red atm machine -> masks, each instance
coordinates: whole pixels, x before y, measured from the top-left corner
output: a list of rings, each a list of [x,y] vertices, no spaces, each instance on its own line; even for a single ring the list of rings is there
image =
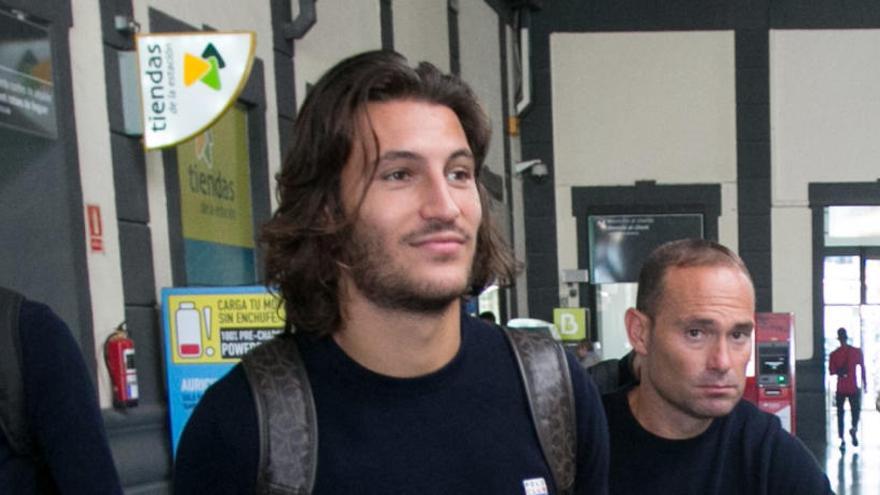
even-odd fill
[[[795,380],[794,317],[793,313],[757,313],[754,337],[754,377],[748,377],[744,398],[756,404],[759,409],[778,416],[784,428],[795,435],[796,406],[795,401]]]

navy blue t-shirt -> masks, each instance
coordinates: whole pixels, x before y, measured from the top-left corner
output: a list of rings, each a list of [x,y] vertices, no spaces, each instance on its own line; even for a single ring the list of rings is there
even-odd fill
[[[40,469],[32,459],[14,455],[4,435],[0,434],[0,493],[21,495],[59,493],[84,494],[122,494],[121,489],[107,440],[94,388],[78,346],[65,323],[56,316],[46,305],[25,300],[21,307],[19,320],[22,376],[24,387],[26,413],[32,435],[48,469]]]
[[[548,467],[542,455],[512,351],[501,330],[465,316],[461,328],[462,342],[458,354],[443,368],[428,375],[410,379],[393,378],[374,373],[353,361],[329,338],[315,340],[302,336],[296,337],[308,371],[318,417],[318,466],[314,494],[526,494],[524,482],[544,481],[550,494],[556,493]],[[252,494],[257,476],[258,434],[253,399],[243,371],[240,365],[207,390],[184,430],[177,453],[174,482],[175,493]],[[569,356],[576,402],[578,439],[577,494],[607,493],[608,441],[604,415],[596,388],[574,359]]]
[[[800,441],[783,429],[777,417],[760,411],[748,401],[740,401],[728,415],[714,420],[707,430],[694,438],[679,440],[661,438],[645,430],[632,415],[627,399],[628,389],[603,396],[609,426],[611,446],[610,493],[617,495],[641,495],[649,493],[706,495],[737,494],[771,495],[788,494],[807,495],[832,494],[829,482],[812,455]]]

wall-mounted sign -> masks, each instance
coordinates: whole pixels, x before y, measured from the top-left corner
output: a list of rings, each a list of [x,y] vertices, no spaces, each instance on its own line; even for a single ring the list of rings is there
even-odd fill
[[[181,221],[184,244],[187,284],[215,286],[249,285],[257,282],[254,247],[254,227],[250,178],[251,166],[248,149],[247,114],[239,105],[234,105],[208,130],[177,146],[178,172],[180,188]]]
[[[590,279],[592,284],[619,283],[633,283],[638,281],[638,275],[644,261],[653,249],[664,243],[678,239],[703,237],[703,214],[648,214],[646,215],[592,215],[588,216],[590,257]]]
[[[94,253],[100,253],[104,252],[103,233],[103,227],[101,211],[99,205],[91,204],[86,204],[86,213],[90,251]]]
[[[46,28],[15,17],[0,10],[0,124],[13,129],[53,139],[57,136],[56,116],[54,98],[53,75],[50,41]]]
[[[180,435],[193,410],[207,388],[224,375],[251,349],[282,331],[284,324],[284,314],[278,298],[267,291],[264,286],[244,287],[182,288],[166,288],[162,290],[163,327],[165,348],[165,363],[173,450],[175,451]]]
[[[585,308],[569,307],[571,308],[554,308],[553,312],[554,324],[559,334],[560,340],[567,341],[580,341],[588,338],[587,325],[587,313]]]
[[[251,32],[199,32],[184,33],[141,34],[136,37],[144,128],[144,147],[149,150],[171,146],[186,140],[202,132],[216,121],[238,97],[251,71],[255,48],[255,35]]]

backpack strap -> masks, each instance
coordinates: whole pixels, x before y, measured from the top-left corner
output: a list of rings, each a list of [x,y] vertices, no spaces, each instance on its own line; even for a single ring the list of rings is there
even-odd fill
[[[509,329],[505,331],[510,342],[520,369],[533,420],[544,456],[551,470],[559,494],[569,494],[573,492],[576,467],[576,442],[577,438],[573,388],[568,364],[563,347],[549,336],[538,332],[522,329]]]
[[[258,463],[256,493],[268,495],[309,495],[313,488],[317,466],[317,422],[315,408],[307,373],[293,335],[286,332],[257,347],[242,358],[242,365],[254,396],[258,421],[260,450]]]
[[[21,359],[19,317],[21,304],[25,298],[13,291],[0,287],[0,426],[13,452],[21,456],[30,456],[34,451],[31,437],[28,431],[25,404],[23,380],[21,368]]]

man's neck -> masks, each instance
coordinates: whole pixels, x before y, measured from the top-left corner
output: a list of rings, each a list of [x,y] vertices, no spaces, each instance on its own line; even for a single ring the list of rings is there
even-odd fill
[[[460,328],[460,304],[458,300],[453,300],[447,308],[437,313],[430,314],[383,308],[377,306],[365,298],[357,295],[345,299],[343,310],[343,325],[332,337],[347,355],[366,368],[384,375],[404,378],[425,375],[441,368],[452,360],[459,350],[461,337]]]
[[[644,429],[657,436],[665,439],[680,440],[696,437],[708,429],[714,419],[695,418],[676,408],[661,397],[657,393],[652,387],[641,384],[630,390],[627,396],[629,408],[633,416]]]

